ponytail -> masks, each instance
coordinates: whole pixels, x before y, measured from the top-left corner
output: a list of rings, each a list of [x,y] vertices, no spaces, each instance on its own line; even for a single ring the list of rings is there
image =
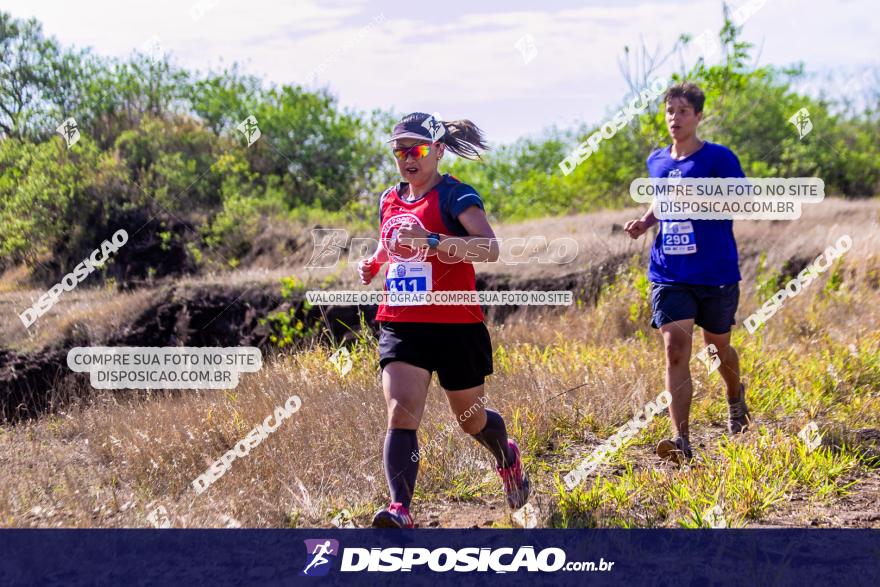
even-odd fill
[[[472,121],[465,119],[452,121],[444,122],[446,133],[438,140],[442,143],[446,145],[451,152],[460,157],[473,160],[480,159],[480,152],[488,150],[483,132]]]

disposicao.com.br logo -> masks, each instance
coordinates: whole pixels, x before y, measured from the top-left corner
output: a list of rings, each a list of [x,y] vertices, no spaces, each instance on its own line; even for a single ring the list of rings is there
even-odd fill
[[[491,548],[485,547],[441,548],[403,547],[369,548],[353,547],[343,548],[339,571],[344,572],[410,572],[416,567],[425,567],[434,572],[492,572],[501,574],[520,571],[533,572],[579,571],[610,571],[615,563],[601,558],[599,562],[589,561],[566,561],[567,554],[562,548],[550,547],[536,551],[533,546],[524,545],[517,548],[507,547]],[[327,575],[332,562],[327,556],[335,557],[339,552],[338,541],[329,539],[305,540],[308,555],[306,565],[300,575],[312,576]]]

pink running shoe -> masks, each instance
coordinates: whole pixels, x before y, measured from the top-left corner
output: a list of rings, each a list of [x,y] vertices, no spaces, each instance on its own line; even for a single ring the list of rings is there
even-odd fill
[[[522,461],[520,455],[520,451],[516,442],[512,439],[508,439],[508,444],[515,455],[515,462],[510,466],[506,468],[495,468],[501,477],[503,482],[507,503],[510,508],[515,510],[524,506],[528,500],[530,493],[530,483],[528,477],[522,469]]]
[[[413,519],[407,507],[398,502],[393,502],[386,508],[378,511],[375,515],[372,521],[372,527],[377,528],[403,528],[410,529],[414,528]]]

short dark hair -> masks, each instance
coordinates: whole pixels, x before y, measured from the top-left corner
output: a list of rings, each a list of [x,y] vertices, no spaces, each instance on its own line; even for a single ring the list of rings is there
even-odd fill
[[[698,113],[702,112],[705,101],[705,95],[701,88],[696,83],[684,81],[674,85],[668,88],[665,93],[663,99],[664,104],[668,103],[671,98],[683,98],[694,108],[694,112]]]

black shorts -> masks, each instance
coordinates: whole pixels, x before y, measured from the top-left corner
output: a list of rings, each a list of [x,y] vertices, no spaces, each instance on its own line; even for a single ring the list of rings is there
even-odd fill
[[[467,389],[483,384],[485,377],[493,372],[492,347],[489,333],[484,323],[424,323],[382,322],[379,340],[380,368],[393,361],[402,361],[430,371],[437,371],[439,384],[448,391]]]
[[[739,299],[739,282],[720,286],[714,286],[662,283],[654,283],[652,287],[652,327],[657,328],[678,320],[693,319],[696,325],[713,334],[726,334],[735,323],[735,316]]]

